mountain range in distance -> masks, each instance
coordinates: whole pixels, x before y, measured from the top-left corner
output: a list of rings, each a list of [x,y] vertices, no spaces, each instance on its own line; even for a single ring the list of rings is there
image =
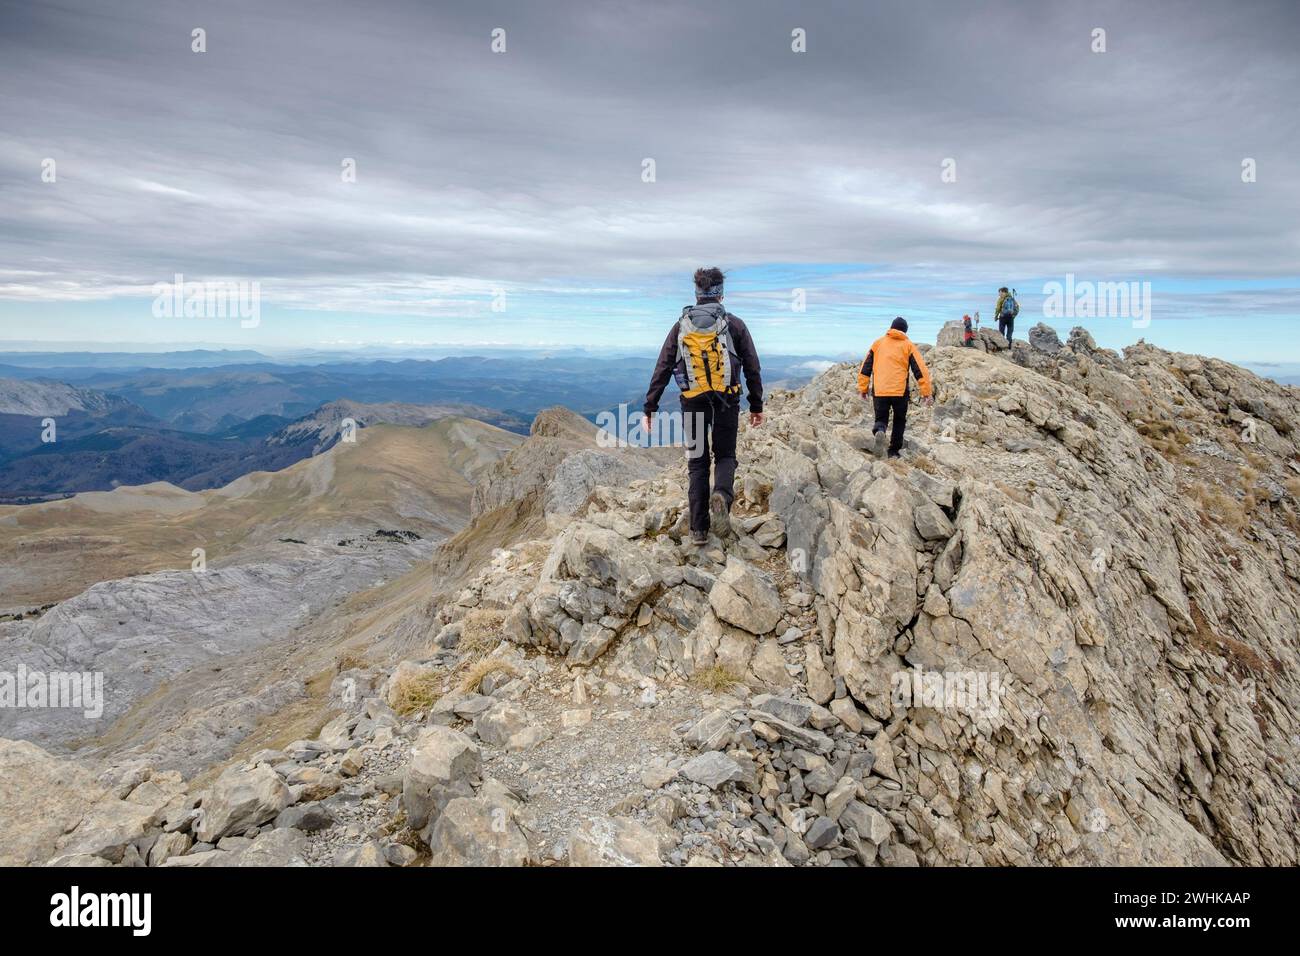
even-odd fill
[[[378,359],[349,355],[321,364],[282,364],[250,350],[194,350],[160,353],[0,352],[0,504],[24,504],[90,491],[165,481],[191,492],[218,487],[252,471],[276,471],[332,447],[342,437],[345,418],[362,428],[378,423],[419,425],[450,416],[472,418],[523,435],[539,409],[562,405],[589,419],[625,403],[632,412],[640,410],[654,355],[597,356],[576,351],[503,351],[438,358]],[[795,386],[808,380],[828,362],[803,356],[764,356],[765,387]],[[663,407],[676,399],[671,384]]]

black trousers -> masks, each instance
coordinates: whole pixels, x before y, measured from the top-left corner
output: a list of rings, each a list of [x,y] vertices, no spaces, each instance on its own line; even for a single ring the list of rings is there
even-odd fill
[[[873,434],[885,432],[889,426],[889,417],[892,409],[893,415],[893,424],[888,448],[889,454],[896,454],[902,449],[909,399],[907,394],[901,396],[873,397],[874,417]]]
[[[1010,318],[998,318],[998,328],[1000,333],[1010,342],[1013,336],[1014,317]]]
[[[713,471],[712,491],[721,492],[729,506],[734,498],[734,481],[737,464],[736,451],[740,403],[717,396],[704,395],[681,400],[683,427],[689,475],[688,494],[691,531],[709,530],[710,466],[712,457]]]

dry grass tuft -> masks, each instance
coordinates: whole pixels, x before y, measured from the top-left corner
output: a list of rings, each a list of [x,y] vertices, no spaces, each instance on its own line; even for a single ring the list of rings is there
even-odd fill
[[[396,683],[393,710],[399,714],[404,716],[431,708],[441,696],[438,690],[438,675],[431,672],[401,679]]]
[[[476,608],[466,614],[461,623],[461,632],[458,649],[475,658],[483,656],[497,646],[501,639],[502,626],[507,614],[502,610]]]
[[[1259,472],[1264,473],[1270,471],[1268,460],[1259,454],[1243,448],[1242,452],[1252,468]]]
[[[732,672],[720,665],[715,665],[695,672],[691,679],[691,683],[699,689],[711,692],[725,692],[742,681]]]
[[[364,655],[357,651],[349,649],[342,652],[337,656],[335,662],[336,672],[341,673],[348,670],[365,668],[367,664]]]
[[[1197,503],[1202,515],[1203,523],[1210,525],[1216,524],[1229,530],[1240,531],[1248,521],[1248,508],[1213,484],[1198,484],[1191,487],[1191,495]]]
[[[498,672],[505,672],[517,677],[518,672],[514,665],[502,658],[487,657],[479,660],[469,665],[457,687],[461,693],[477,692],[479,686],[484,678],[490,674]]]
[[[1158,420],[1139,424],[1136,429],[1147,441],[1147,443],[1166,458],[1174,462],[1184,461],[1183,449],[1191,442],[1191,436],[1178,427],[1176,423],[1166,420]]]

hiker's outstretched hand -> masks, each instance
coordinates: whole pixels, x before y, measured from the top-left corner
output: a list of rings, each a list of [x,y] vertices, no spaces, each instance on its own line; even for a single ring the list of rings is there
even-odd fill
[[[923,404],[926,406],[931,406],[934,404],[934,400],[933,396],[924,396],[923,399]]]
[[[643,434],[648,435],[651,433],[651,417],[647,415],[643,414],[641,418],[641,426]]]
[[[749,421],[750,425],[756,427],[761,425],[764,419],[764,413],[760,412],[751,412],[749,416]]]

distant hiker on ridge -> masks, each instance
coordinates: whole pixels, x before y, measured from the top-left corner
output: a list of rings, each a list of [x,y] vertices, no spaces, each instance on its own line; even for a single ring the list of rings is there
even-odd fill
[[[681,391],[681,405],[689,474],[688,495],[692,543],[706,545],[710,529],[722,537],[731,534],[729,514],[733,498],[742,373],[747,388],[751,426],[759,426],[763,420],[761,367],[749,330],[741,320],[722,306],[724,275],[719,268],[699,268],[694,275],[696,305],[685,307],[663,343],[644,403],[642,429],[648,434],[660,399],[670,377],[675,378]],[[710,444],[714,466],[714,478],[710,495]]]
[[[899,457],[903,441],[909,398],[909,373],[916,376],[925,404],[932,404],[932,380],[928,369],[916,346],[907,336],[908,323],[901,316],[894,319],[888,332],[872,345],[861,367],[858,379],[858,390],[863,400],[868,400],[874,378],[874,419],[873,430],[874,452],[878,458],[884,449],[885,433],[892,410],[893,421],[888,450],[889,458]]]
[[[1009,345],[1013,336],[1014,320],[1018,314],[1019,308],[1014,291],[1008,291],[1008,287],[1000,287],[999,293],[994,312],[997,322],[999,332],[1006,338]]]

